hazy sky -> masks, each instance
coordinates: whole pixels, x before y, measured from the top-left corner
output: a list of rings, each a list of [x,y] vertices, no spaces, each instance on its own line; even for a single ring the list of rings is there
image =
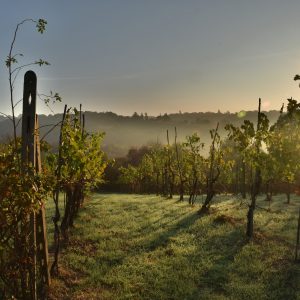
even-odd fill
[[[42,36],[36,32],[33,24],[29,23],[22,27],[17,38],[16,51],[25,54],[22,62],[26,63],[43,57],[51,63],[50,67],[34,68],[38,75],[38,89],[40,93],[47,93],[51,90],[59,92],[67,105],[74,106],[82,102],[85,110],[100,111],[113,111],[120,114],[131,114],[135,111],[157,114],[166,112],[223,111],[255,110],[257,103],[257,98],[262,97],[264,109],[279,109],[282,102],[288,97],[300,98],[300,90],[297,83],[293,81],[293,76],[300,72],[300,1],[264,0],[87,0],[63,0],[33,1],[0,0],[0,57],[2,63],[0,67],[0,111],[9,113],[9,105],[7,71],[4,64],[16,24],[25,18],[45,18],[48,22],[46,31]],[[24,73],[21,73],[16,89],[16,99],[22,98],[22,82]],[[51,113],[40,103],[37,111],[41,113]],[[62,111],[62,105],[56,105],[54,111]]]

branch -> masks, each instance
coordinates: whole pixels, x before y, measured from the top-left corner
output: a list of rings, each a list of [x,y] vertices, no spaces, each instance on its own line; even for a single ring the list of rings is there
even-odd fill
[[[48,107],[50,111],[54,114],[54,112],[51,108],[48,103],[50,102],[50,99],[52,99],[54,105],[55,103],[56,102],[62,102],[62,99],[58,93],[54,93],[51,91],[50,90],[50,95],[42,94],[37,94],[40,100],[43,101],[44,104]],[[42,98],[43,97],[45,98]]]
[[[19,29],[19,27],[23,25],[24,23],[28,22],[32,22],[38,25],[35,26],[38,28],[38,32],[43,33],[45,29],[45,25],[48,23],[45,20],[41,19],[40,19],[37,21],[31,18],[26,18],[28,19],[25,19],[19,23],[17,25],[15,29],[12,42],[10,48],[9,54],[9,58],[13,58],[17,55],[20,55],[18,54],[17,54],[13,56],[12,57],[12,53],[16,39],[17,33]]]
[[[14,104],[14,108],[24,99],[22,98]]]
[[[17,24],[14,34],[9,53],[9,57],[11,58],[12,56],[12,52],[16,38],[19,27],[25,23],[26,22],[30,21],[34,23],[36,23],[38,22],[33,19],[29,18],[28,19],[24,19],[24,20]]]
[[[218,179],[220,175],[220,169],[218,165],[217,167],[216,170],[217,168],[217,173],[215,177],[214,177],[212,181],[213,181],[214,184]]]
[[[54,112],[51,108],[48,103],[44,101],[44,99],[40,96],[45,96],[47,95],[37,93],[37,95],[42,102],[47,106],[50,111],[54,114]]]
[[[12,87],[13,87],[17,77],[18,77],[19,72],[24,68],[28,66],[34,65],[36,63],[30,63],[23,65],[12,70],[10,74],[11,77],[15,71],[16,73],[13,78],[12,81]]]
[[[33,65],[40,65],[38,66],[46,65],[50,65],[50,63],[41,59],[39,61],[35,61],[21,66],[14,68],[11,72],[11,74],[15,73],[16,71],[18,72],[25,67]],[[13,80],[15,80],[17,75],[16,75]]]
[[[48,124],[40,126],[37,128],[35,129],[38,130],[42,128],[51,126],[55,126],[59,125],[62,121],[61,121],[56,124]]]
[[[22,119],[23,118],[20,118],[17,123],[16,125],[16,129],[17,128],[19,124]]]
[[[31,22],[35,23],[37,28],[38,32],[42,33],[45,31],[45,27],[47,23],[44,19],[35,20],[31,18],[26,18],[28,19],[25,19],[19,23],[17,25],[14,32],[12,42],[11,42],[8,56],[5,62],[8,69],[9,79],[10,100],[12,113],[12,117],[13,129],[14,135],[15,149],[17,149],[17,135],[16,130],[15,113],[14,94],[13,96],[14,84],[16,79],[19,72],[24,66],[18,67],[14,69],[12,69],[12,64],[17,62],[16,56],[22,56],[22,54],[18,53],[14,55],[12,54],[14,47],[18,31],[20,26],[24,24],[26,22]],[[35,62],[38,64],[44,64],[45,62],[41,61]],[[17,73],[14,77],[13,74],[15,72]],[[20,162],[18,162],[19,164],[20,166]]]
[[[42,138],[41,137],[40,142],[42,142],[46,136],[52,132],[57,126],[63,123],[63,121],[61,121],[56,124],[54,124],[53,126],[50,130],[46,132]],[[52,126],[52,125],[46,125],[39,127],[40,128],[48,126]]]

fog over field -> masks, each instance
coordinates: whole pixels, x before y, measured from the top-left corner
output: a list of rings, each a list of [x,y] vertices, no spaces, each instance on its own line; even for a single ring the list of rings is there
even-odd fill
[[[221,136],[226,136],[224,127],[228,122],[237,125],[242,123],[245,118],[256,124],[257,119],[257,112],[253,111],[234,113],[220,113],[207,112],[179,113],[165,114],[157,116],[148,116],[146,113],[140,114],[135,113],[131,116],[124,116],[109,112],[91,112],[85,111],[86,129],[91,132],[95,132],[100,131],[105,132],[103,147],[110,157],[117,157],[126,155],[129,148],[134,147],[138,147],[159,142],[163,144],[167,144],[166,135],[166,131],[169,130],[171,143],[174,139],[174,128],[177,127],[178,137],[178,141],[183,141],[187,135],[197,132],[204,143],[209,145],[210,141],[209,130],[214,129],[218,121],[220,124],[220,132]],[[54,125],[61,121],[62,114],[56,114],[54,115],[39,115],[40,127],[40,136],[42,137],[46,134],[45,140],[56,148],[58,142],[59,126],[48,134],[46,133],[53,127],[45,125]],[[0,139],[5,139],[12,134],[12,129],[11,122],[2,116],[0,119]],[[277,119],[279,112],[274,110],[266,113],[269,119],[271,124]]]

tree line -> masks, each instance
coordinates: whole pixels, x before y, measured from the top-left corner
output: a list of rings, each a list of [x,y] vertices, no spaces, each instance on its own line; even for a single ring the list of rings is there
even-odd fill
[[[115,160],[113,164],[108,165],[104,177],[108,183],[103,185],[103,189],[136,193],[155,193],[166,198],[172,198],[178,193],[180,201],[186,199],[192,206],[200,195],[204,196],[204,200],[199,211],[200,215],[208,211],[216,194],[228,193],[236,195],[243,199],[249,198],[247,235],[252,238],[253,232],[253,217],[258,194],[265,194],[265,198],[270,204],[275,193],[286,193],[286,203],[290,203],[290,197],[292,193],[299,193],[300,183],[300,167],[299,160],[300,138],[300,103],[291,98],[287,100],[286,110],[282,107],[278,118],[272,126],[266,115],[261,110],[261,100],[259,100],[256,124],[248,120],[244,120],[240,126],[225,124],[226,137],[222,139],[219,134],[219,123],[210,131],[211,141],[207,146],[202,141],[198,133],[187,136],[184,142],[177,142],[177,128],[174,128],[172,142],[170,138],[170,131],[166,132],[166,144],[157,143],[137,149],[131,149],[126,157]]]

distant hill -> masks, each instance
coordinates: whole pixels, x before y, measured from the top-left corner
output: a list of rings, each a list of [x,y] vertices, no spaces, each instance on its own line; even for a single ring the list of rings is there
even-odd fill
[[[112,157],[124,156],[130,147],[137,147],[157,142],[166,143],[166,130],[169,130],[170,141],[174,141],[174,127],[177,126],[178,138],[179,141],[183,141],[187,135],[197,132],[205,144],[210,143],[209,130],[215,128],[218,121],[220,124],[220,132],[221,136],[225,135],[224,127],[227,123],[231,123],[235,125],[241,124],[244,118],[256,123],[257,117],[257,111],[246,111],[242,113],[222,113],[202,112],[186,113],[166,114],[157,116],[139,115],[135,113],[131,116],[124,116],[109,112],[95,112],[85,111],[86,129],[91,132],[101,131],[106,133],[103,145],[107,153]],[[45,126],[56,124],[62,119],[62,114],[57,114],[53,115],[39,115],[40,128],[40,136],[43,137],[52,126]],[[0,119],[0,138],[3,140],[12,135],[12,130],[11,121],[4,117]],[[55,147],[58,143],[59,129],[59,125],[47,136],[46,140]],[[266,113],[271,123],[274,123],[278,117],[279,111],[272,110]],[[21,126],[19,125],[19,132]]]

